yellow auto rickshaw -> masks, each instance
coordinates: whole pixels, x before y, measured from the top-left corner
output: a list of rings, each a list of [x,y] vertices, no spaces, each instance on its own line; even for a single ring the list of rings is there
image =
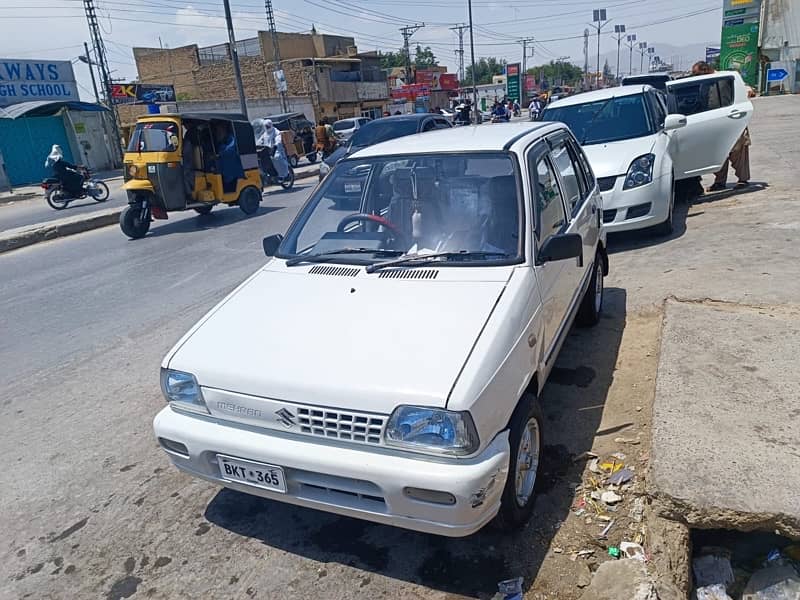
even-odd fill
[[[244,116],[236,114],[214,113],[149,114],[139,118],[124,156],[124,188],[127,193],[129,206],[121,213],[120,224],[123,233],[134,239],[145,236],[153,219],[168,219],[168,212],[194,210],[201,215],[207,215],[216,204],[238,205],[245,214],[250,215],[257,211],[262,197],[262,182],[252,127]]]

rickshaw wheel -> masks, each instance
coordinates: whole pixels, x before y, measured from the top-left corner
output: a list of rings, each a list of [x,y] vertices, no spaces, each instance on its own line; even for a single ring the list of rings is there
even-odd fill
[[[129,206],[123,210],[120,216],[120,223],[121,229],[125,235],[132,239],[139,239],[145,236],[149,230],[150,225],[149,210],[148,210],[146,219],[141,219],[142,208],[137,206]]]
[[[311,152],[313,153],[306,154],[306,157],[311,165],[316,162],[317,160],[317,153],[315,152]]]
[[[208,205],[200,207],[194,207],[194,210],[200,215],[207,215],[211,212],[213,208],[213,204]]]
[[[247,215],[251,215],[257,212],[261,201],[261,193],[257,188],[251,187],[247,187],[241,193],[238,202],[240,209]]]
[[[293,155],[289,157],[289,162],[290,164],[293,168],[297,168],[299,164],[299,159],[297,155]]]

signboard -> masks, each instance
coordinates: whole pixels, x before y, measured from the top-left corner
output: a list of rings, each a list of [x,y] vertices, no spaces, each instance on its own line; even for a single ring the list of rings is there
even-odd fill
[[[767,70],[767,82],[780,82],[787,78],[789,74],[785,69],[781,68],[776,68]]]
[[[731,26],[746,23],[758,23],[760,20],[761,0],[723,0],[723,21],[725,26]],[[732,21],[740,21],[737,23]]]
[[[80,99],[71,62],[67,61],[55,61],[0,59],[0,106],[30,101],[43,100],[51,100],[76,101]]]
[[[716,61],[720,56],[720,48],[716,47],[706,47],[705,56],[705,61],[710,64]]]
[[[130,83],[128,84],[113,84],[111,94],[112,104],[127,104],[136,103],[153,104],[169,102],[175,102],[175,97],[174,86],[167,84],[152,84]]]
[[[416,100],[416,98],[424,96],[429,96],[430,92],[430,86],[419,84],[409,84],[391,90],[391,97],[394,99]]]
[[[457,74],[441,73],[439,78],[439,82],[441,90],[455,90],[459,88],[459,83]]]
[[[510,99],[519,102],[521,101],[521,64],[519,63],[506,64],[506,96]]]
[[[288,90],[288,85],[286,80],[284,70],[277,70],[273,72],[273,77],[275,81],[278,93],[286,93]]]
[[[720,70],[737,70],[747,84],[754,87],[757,85],[758,67],[758,56],[757,52],[759,24],[743,24],[729,27],[723,27],[720,60]]]

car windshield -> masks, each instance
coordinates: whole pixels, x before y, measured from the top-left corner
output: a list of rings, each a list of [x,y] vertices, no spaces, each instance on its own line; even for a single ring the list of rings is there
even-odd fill
[[[417,132],[418,121],[415,119],[396,119],[389,117],[369,122],[357,130],[351,139],[352,146],[357,147],[365,147],[385,141],[413,134]]]
[[[624,96],[607,98],[591,102],[548,108],[543,112],[543,121],[559,121],[567,124],[580,142],[589,145],[631,139],[651,135],[656,132],[647,114],[643,94],[636,94]]]
[[[355,126],[355,120],[341,120],[334,123],[333,126],[334,131],[341,131],[351,129]]]
[[[176,151],[178,144],[178,126],[173,122],[146,122],[137,124],[129,142],[127,152],[153,152]]]
[[[493,152],[469,154],[433,154],[344,160],[337,165],[311,197],[288,232],[278,251],[281,258],[296,258],[295,262],[324,257],[332,262],[368,264],[394,257],[418,256],[436,253],[454,253],[458,256],[436,257],[450,264],[485,264],[517,260],[520,255],[521,212],[516,173],[513,158],[507,153]]]

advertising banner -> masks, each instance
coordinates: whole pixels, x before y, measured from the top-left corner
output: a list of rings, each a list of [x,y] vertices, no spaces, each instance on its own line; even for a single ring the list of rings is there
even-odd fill
[[[440,88],[443,90],[455,90],[459,88],[459,83],[457,74],[441,73],[439,80]]]
[[[428,96],[430,93],[430,86],[419,84],[410,84],[408,85],[404,85],[399,88],[392,89],[390,93],[393,99],[398,99],[415,100],[419,97]]]
[[[52,61],[30,60],[4,59],[0,58],[0,106],[39,100],[50,100],[76,101],[80,100],[71,61]]]
[[[758,37],[759,25],[755,23],[751,23],[733,26],[723,27],[720,55],[720,70],[734,70],[739,72],[746,83],[751,86],[757,86],[758,70]]]
[[[167,84],[152,84],[131,83],[127,84],[113,84],[111,95],[113,104],[128,104],[132,103],[145,104],[154,104],[171,102],[175,102],[175,97],[174,86]]]
[[[506,65],[506,94],[508,98],[520,102],[521,100],[521,85],[520,81],[521,75],[521,63],[513,63]]]

